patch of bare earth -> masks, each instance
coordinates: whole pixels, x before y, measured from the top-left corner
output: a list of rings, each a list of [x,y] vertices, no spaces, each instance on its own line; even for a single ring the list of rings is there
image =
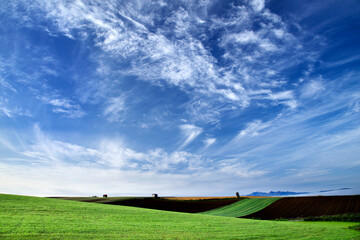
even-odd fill
[[[354,195],[352,196],[325,196],[303,197],[288,197],[282,198],[263,209],[257,212],[244,217],[246,218],[274,219],[287,218],[298,218],[316,216],[333,215],[349,213],[360,213],[360,195]]]

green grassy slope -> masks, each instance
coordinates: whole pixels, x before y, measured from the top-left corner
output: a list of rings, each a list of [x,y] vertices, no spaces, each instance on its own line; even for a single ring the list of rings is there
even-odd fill
[[[57,199],[70,200],[84,202],[88,202],[105,203],[110,203],[122,201],[141,198],[142,197],[51,197]]]
[[[240,217],[248,215],[258,211],[264,208],[274,202],[281,198],[248,198],[226,206],[208,211],[202,213],[202,214],[206,214],[219,216],[234,217]]]
[[[0,239],[103,239],[291,239],[352,239],[360,236],[358,231],[347,229],[357,223],[332,223],[286,222],[264,221],[211,216],[206,215],[171,212],[120,206],[42,198],[6,195],[0,195]]]

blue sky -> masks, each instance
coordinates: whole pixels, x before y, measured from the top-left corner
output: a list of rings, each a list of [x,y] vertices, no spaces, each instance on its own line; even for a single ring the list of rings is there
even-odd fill
[[[154,192],[164,195],[232,195],[237,191],[246,194],[256,191],[304,191],[315,192],[326,189],[352,188],[335,194],[360,194],[360,188],[360,29],[360,3],[356,0],[335,1],[265,0],[221,1],[120,1],[46,0],[27,1],[15,0],[0,2],[0,192],[43,196],[58,195],[148,195]]]

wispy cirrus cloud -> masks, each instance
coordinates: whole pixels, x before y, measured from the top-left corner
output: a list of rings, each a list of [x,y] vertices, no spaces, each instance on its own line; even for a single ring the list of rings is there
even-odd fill
[[[14,118],[18,116],[33,117],[33,115],[29,110],[25,110],[21,108],[17,107],[13,108],[10,108],[3,103],[0,103],[0,111],[6,116],[10,118]]]
[[[3,107],[0,107],[0,109],[2,112],[4,114],[8,117],[12,117],[11,111],[5,107],[1,106]]]
[[[106,118],[111,122],[120,122],[124,120],[125,116],[125,112],[126,108],[125,103],[125,98],[124,96],[120,96],[118,97],[110,98],[108,101],[107,105],[103,113]]]
[[[313,80],[306,84],[305,83],[301,91],[301,96],[306,98],[311,97],[316,97],[316,95],[322,91],[326,90],[325,89],[322,83],[321,79],[319,80]]]
[[[56,95],[51,97],[47,97],[43,96],[39,98],[42,102],[51,106],[52,106],[52,110],[54,113],[58,113],[70,118],[79,118],[84,117],[86,113],[82,110],[81,106],[66,98],[62,98]]]
[[[250,4],[254,9],[256,11],[261,11],[265,6],[265,0],[251,0],[250,3]]]
[[[34,140],[32,144],[20,153],[27,158],[30,163],[39,163],[47,165],[60,164],[65,163],[71,165],[88,164],[100,168],[116,168],[126,170],[133,170],[157,172],[171,172],[180,170],[185,172],[198,170],[204,167],[210,168],[206,165],[206,160],[195,154],[183,151],[176,151],[169,153],[160,148],[152,149],[147,152],[138,152],[132,149],[128,148],[122,139],[107,139],[99,140],[97,148],[91,148],[54,139],[42,131],[39,124],[35,124],[33,128],[34,136]],[[87,159],[86,162],[82,160]]]
[[[259,132],[268,128],[272,125],[271,122],[267,122],[263,123],[261,120],[255,120],[255,121],[248,123],[246,128],[240,132],[237,136],[237,138],[243,137],[246,136],[254,136],[259,135]]]
[[[60,95],[57,90],[56,91],[52,85],[54,83],[48,80],[57,77],[58,64],[48,49],[37,46],[30,47],[30,43],[28,43],[25,36],[20,35],[12,42],[8,38],[4,38],[4,44],[8,46],[11,50],[7,53],[9,56],[0,54],[0,77],[2,89],[0,98],[4,109],[7,109],[8,115],[17,116],[24,116],[33,117],[38,113],[33,109],[38,109],[38,106],[43,104],[52,106],[51,110],[55,113],[59,113],[70,118],[80,118],[85,114],[80,105],[69,99]]]
[[[359,166],[359,161],[357,161],[354,152],[359,152],[355,148],[359,141],[359,132],[357,124],[354,121],[357,115],[357,113],[351,111],[351,103],[356,99],[356,95],[350,94],[353,92],[350,88],[347,92],[337,93],[334,98],[334,92],[321,95],[317,99],[318,103],[312,103],[315,105],[310,109],[304,109],[295,113],[291,112],[281,114],[267,121],[255,120],[247,124],[232,140],[222,147],[221,151],[226,152],[243,159],[255,159],[265,156],[264,165],[271,165],[274,172],[276,168],[281,168],[282,164],[292,165],[297,168],[299,173],[303,171],[307,172],[315,178],[313,171],[319,171],[323,170],[323,175],[332,174],[332,171],[343,169],[347,169],[351,166]],[[340,161],[334,160],[340,158],[341,153],[345,155],[346,160]],[[286,170],[279,175],[287,175]],[[322,87],[326,87],[330,92],[330,85]],[[337,89],[331,89],[331,91],[337,91]],[[349,116],[350,112],[355,115]],[[337,129],[344,129],[338,132]],[[343,126],[347,126],[345,130]]]
[[[28,187],[24,194],[38,195],[71,194],[71,192],[82,195],[90,192],[109,191],[113,193],[130,194],[149,194],[154,191],[175,194],[171,189],[178,185],[177,191],[184,190],[191,185],[200,185],[196,189],[199,194],[206,194],[201,188],[203,182],[214,184],[225,176],[233,176],[234,179],[255,178],[266,173],[258,169],[254,164],[240,163],[236,161],[227,159],[221,161],[221,164],[213,165],[214,159],[208,158],[185,151],[168,152],[163,149],[158,148],[143,152],[136,151],[127,147],[122,139],[105,139],[97,141],[95,148],[67,142],[56,139],[42,130],[39,124],[34,124],[33,129],[33,136],[30,144],[24,145],[9,145],[9,149],[14,152],[21,153],[16,157],[2,159],[0,163],[0,169],[3,173],[0,178],[6,178],[6,181],[1,181],[0,187],[5,191],[10,193],[26,186]],[[117,186],[123,186],[122,190],[115,190],[112,186],[107,187],[103,186],[104,181],[111,179]],[[134,184],[132,179],[136,176],[136,190],[125,187]],[[90,181],[93,191],[89,190],[89,176],[97,181]],[[0,142],[8,144],[2,136]],[[16,182],[11,176],[18,175]],[[138,187],[139,181],[143,183],[143,187]],[[47,181],[40,180],[45,176]],[[195,175],[198,182],[194,182]],[[168,184],[169,179],[174,182]],[[150,179],[152,184],[148,184]],[[214,189],[214,193],[219,190]],[[3,169],[9,169],[4,172]],[[73,180],[75,183],[70,184]]]
[[[17,90],[7,81],[2,78],[0,80],[0,85],[1,87],[11,91],[15,93],[17,93]],[[3,70],[0,70],[1,73]],[[1,60],[0,62],[1,64]]]
[[[237,43],[243,45],[251,45],[255,44],[258,47],[267,52],[270,51],[276,51],[277,47],[268,40],[270,39],[263,38],[258,34],[260,33],[254,33],[256,32],[252,31],[245,30],[245,31],[238,33],[228,34],[225,39],[223,39],[223,45]]]
[[[250,178],[262,176],[266,174],[266,171],[260,170],[253,170],[254,165],[247,164],[238,159],[224,159],[226,160],[219,161],[219,171],[223,174],[229,175],[233,175],[247,178],[248,177]]]
[[[217,139],[215,138],[206,138],[204,141],[204,149],[207,149],[208,148],[215,143]]]
[[[48,166],[60,164],[77,165],[87,165],[100,168],[114,168],[126,170],[136,170],[146,172],[181,172],[188,175],[192,172],[225,171],[230,172],[230,169],[236,168],[244,174],[249,171],[249,176],[253,174],[251,169],[256,167],[248,165],[244,162],[240,166],[235,160],[222,160],[222,164],[215,166],[209,163],[213,162],[213,159],[209,159],[199,155],[184,151],[167,152],[162,148],[151,149],[146,152],[139,152],[127,147],[124,141],[120,139],[104,139],[99,141],[96,148],[92,148],[57,140],[42,131],[39,124],[33,125],[34,138],[33,143],[21,152],[25,161],[34,164],[44,164]],[[184,128],[186,128],[194,134],[189,135],[188,139],[193,140],[197,135],[196,127],[187,124]],[[209,146],[217,140],[213,138],[208,138],[207,142]]]
[[[67,143],[62,141],[54,140],[50,137],[45,134],[41,129],[39,123],[33,125],[34,139],[33,144],[32,144],[21,152],[24,156],[28,157],[29,162],[34,163],[41,163],[47,165],[55,165],[64,162],[71,162],[77,164],[85,158],[89,161],[96,156],[96,151],[92,150],[93,149],[83,147],[79,145]]]
[[[185,147],[189,144],[202,133],[203,129],[194,125],[188,124],[182,124],[184,125],[180,125],[179,127],[181,130],[185,139],[179,148],[180,149],[184,148]]]
[[[157,1],[153,2],[121,3],[121,8],[118,1],[103,2],[96,4],[87,4],[82,1],[66,2],[58,0],[54,2],[37,1],[35,5],[27,5],[27,8],[38,11],[38,17],[43,17],[54,23],[46,28],[54,34],[63,34],[73,39],[91,39],[101,51],[94,53],[101,62],[101,68],[110,62],[102,60],[111,57],[111,62],[117,66],[116,70],[127,76],[134,76],[141,80],[157,85],[169,84],[179,88],[194,99],[211,97],[214,105],[227,103],[238,109],[247,108],[252,100],[249,91],[263,89],[275,89],[279,83],[284,84],[285,80],[276,80],[277,76],[268,72],[278,73],[286,68],[284,64],[274,64],[271,69],[268,65],[271,57],[275,57],[285,60],[291,51],[294,64],[298,62],[303,53],[295,37],[288,31],[288,27],[280,17],[266,9],[265,1],[249,1],[242,5],[234,5],[225,17],[219,17],[215,15],[208,15],[207,9],[211,7],[212,3],[185,2],[178,5]],[[296,109],[296,99],[279,101],[275,94],[263,100],[270,102],[277,102]],[[217,56],[213,54],[214,47],[210,47],[206,44],[211,36],[216,36],[220,40],[215,47],[220,49],[224,54]],[[260,29],[253,29],[252,21],[259,21]],[[112,84],[108,84],[104,93],[111,91]],[[198,120],[201,113],[197,113],[193,118]],[[217,112],[227,110],[219,106]],[[155,23],[160,21],[164,23],[160,25]],[[227,67],[222,67],[225,62]],[[114,70],[113,65],[110,69]]]

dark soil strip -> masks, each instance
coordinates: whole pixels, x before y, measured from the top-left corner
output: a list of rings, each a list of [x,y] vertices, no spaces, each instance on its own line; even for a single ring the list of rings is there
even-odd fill
[[[348,213],[360,213],[360,195],[355,195],[353,196],[327,196],[305,197],[289,197],[280,199],[267,207],[257,212],[250,215],[245,216],[244,218],[270,219],[291,218],[300,218],[314,216],[332,215]]]
[[[118,205],[131,206],[136,207],[153,209],[171,211],[181,212],[194,213],[202,212],[206,211],[220,207],[233,203],[240,199],[225,199],[203,200],[170,200],[158,198],[159,199],[153,198],[137,198],[133,199],[112,202],[107,204]]]

